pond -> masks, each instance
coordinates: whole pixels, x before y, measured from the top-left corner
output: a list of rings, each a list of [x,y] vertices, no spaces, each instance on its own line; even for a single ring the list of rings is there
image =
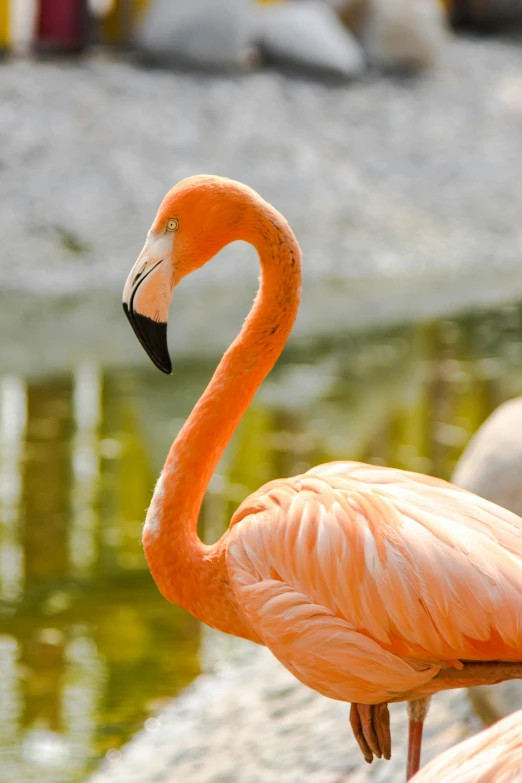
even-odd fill
[[[151,367],[108,370],[89,360],[64,374],[31,378],[8,374],[0,378],[0,783],[55,783],[81,781],[102,756],[115,751],[149,720],[162,704],[190,682],[206,664],[199,622],[161,598],[147,571],[140,543],[141,527],[154,483],[170,444],[212,372],[213,363],[192,361],[174,364],[173,378],[164,377]],[[455,318],[299,343],[287,350],[256,398],[229,447],[210,486],[200,518],[200,534],[209,543],[221,534],[238,502],[270,478],[294,474],[322,461],[345,458],[398,466],[449,478],[461,451],[477,427],[503,399],[522,393],[522,304]]]

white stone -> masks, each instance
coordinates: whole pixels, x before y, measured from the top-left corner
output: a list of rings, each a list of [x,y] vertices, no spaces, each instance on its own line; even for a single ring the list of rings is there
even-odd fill
[[[353,78],[360,74],[365,64],[361,48],[355,39],[339,20],[334,10],[323,3],[310,0],[288,0],[287,2],[259,7],[254,33],[254,41],[259,44],[262,52],[269,61],[344,78]]]
[[[144,17],[135,35],[135,43],[138,49],[156,60],[166,64],[183,64],[208,68],[236,68],[244,64],[248,47],[249,23],[251,11],[251,0],[186,0],[154,0]]]
[[[367,8],[361,34],[361,39],[369,59],[376,65],[385,69],[418,69],[433,65],[440,57],[448,36],[446,18],[440,0],[367,0]]]

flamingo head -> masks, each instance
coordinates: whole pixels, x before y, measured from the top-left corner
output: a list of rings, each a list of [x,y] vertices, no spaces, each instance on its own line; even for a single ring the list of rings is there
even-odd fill
[[[262,201],[255,192],[240,183],[216,176],[196,176],[180,181],[164,198],[150,229],[144,246],[126,281],[123,294],[123,308],[139,341],[155,365],[169,375],[172,369],[167,342],[167,328],[168,310],[174,289],[183,277],[203,265],[233,239],[250,239],[245,228],[253,221],[246,219],[248,215],[255,219],[254,203]]]

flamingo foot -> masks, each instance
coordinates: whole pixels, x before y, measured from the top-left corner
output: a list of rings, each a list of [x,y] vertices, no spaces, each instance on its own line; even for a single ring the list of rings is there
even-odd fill
[[[350,721],[354,735],[365,759],[368,763],[372,763],[374,755],[379,758],[391,759],[391,751],[390,717],[387,703],[372,705],[353,703],[351,706]]]

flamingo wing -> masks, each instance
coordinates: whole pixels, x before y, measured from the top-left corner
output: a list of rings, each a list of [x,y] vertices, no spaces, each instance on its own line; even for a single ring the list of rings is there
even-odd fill
[[[522,520],[491,503],[440,480],[401,471],[351,463],[329,463],[292,479],[273,481],[245,500],[233,517],[227,543],[227,564],[232,587],[240,608],[264,643],[300,680],[326,695],[345,700],[372,703],[399,698],[399,694],[414,690],[436,675],[442,666],[458,666],[462,660],[522,660]]]

